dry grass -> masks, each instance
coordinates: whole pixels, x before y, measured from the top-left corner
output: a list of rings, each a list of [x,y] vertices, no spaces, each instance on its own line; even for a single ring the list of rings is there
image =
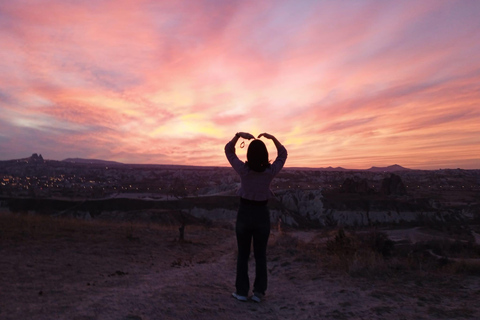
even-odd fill
[[[370,276],[384,274],[388,273],[388,265],[387,260],[391,257],[393,246],[393,242],[388,239],[384,233],[371,233],[359,235],[355,234],[347,234],[343,229],[339,229],[334,237],[326,243],[325,250],[325,254],[323,258],[325,265],[333,270],[337,270],[345,272],[350,275],[355,276]]]
[[[325,244],[303,244],[291,239],[285,239],[287,252],[294,250],[296,256],[308,256],[310,261],[315,261],[333,272],[342,272],[351,276],[372,277],[388,277],[402,273],[419,273],[451,274],[480,275],[480,245],[470,242],[449,241],[447,236],[443,239],[437,239],[414,244],[395,245],[385,233],[374,231],[359,233],[346,231],[342,229],[337,229]]]
[[[360,233],[338,229],[330,232],[329,240],[321,243],[313,241],[306,244],[288,233],[280,233],[271,236],[269,252],[273,255],[282,255],[294,261],[318,264],[334,272],[342,272],[351,276],[374,277],[390,276],[400,272],[423,272],[445,274],[459,274],[480,275],[480,246],[474,243],[465,241],[452,241],[440,238],[411,245],[395,246],[385,233],[374,231]],[[130,221],[125,222],[113,221],[100,221],[96,220],[88,221],[71,218],[57,218],[49,216],[0,212],[0,242],[14,241],[18,243],[29,241],[56,239],[66,239],[79,236],[86,237],[105,232],[113,233],[117,239],[121,238],[133,241],[138,240],[146,230],[168,231],[172,235],[177,235],[178,226],[165,226],[153,223]],[[187,239],[190,230],[208,227],[194,226],[187,226],[186,231]]]
[[[178,226],[169,225],[165,226],[160,224],[137,221],[116,221],[94,220],[87,221],[75,218],[63,217],[55,217],[44,215],[11,213],[7,212],[0,212],[0,241],[12,241],[19,242],[40,240],[59,239],[71,238],[79,235],[88,236],[108,232],[113,234],[118,238],[125,238],[129,240],[138,240],[144,230],[162,230],[172,232],[178,229]]]
[[[414,244],[404,243],[396,244],[388,238],[386,234],[375,230],[359,232],[337,229],[330,231],[319,231],[319,236],[315,237],[313,241],[306,243],[297,238],[294,231],[275,234],[270,241],[269,253],[275,260],[284,259],[305,264],[316,265],[319,269],[338,274],[345,274],[352,277],[375,278],[379,279],[408,274],[415,277],[430,274],[441,276],[457,274],[462,275],[480,275],[480,246],[474,243],[453,241],[448,236]]]
[[[0,230],[0,239],[4,241],[7,240],[17,240],[15,241],[42,239],[60,238],[75,232],[84,231],[85,228],[91,228],[93,225],[85,221],[73,219],[59,219],[48,216],[22,214],[4,213],[0,215],[0,225],[2,226]]]

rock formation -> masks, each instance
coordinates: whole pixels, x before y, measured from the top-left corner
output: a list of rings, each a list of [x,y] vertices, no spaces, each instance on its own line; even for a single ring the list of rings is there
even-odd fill
[[[374,189],[370,188],[366,179],[360,179],[356,177],[352,178],[348,178],[345,180],[340,188],[340,192],[343,193],[351,193],[366,194],[373,193]]]
[[[405,195],[406,193],[406,189],[399,175],[393,174],[391,174],[390,177],[387,177],[383,179],[380,191],[381,194],[386,195]]]

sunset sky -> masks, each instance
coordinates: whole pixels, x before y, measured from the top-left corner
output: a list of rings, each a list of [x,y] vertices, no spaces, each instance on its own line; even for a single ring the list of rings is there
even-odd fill
[[[0,0],[0,160],[23,158],[40,152],[45,159],[60,160],[71,157],[90,158],[135,163],[229,166],[222,149],[238,130],[257,135],[265,131],[274,135],[288,148],[287,166],[365,168],[398,164],[409,168],[426,169],[451,168],[480,169],[480,0],[459,0],[403,1],[386,0],[316,1],[208,0],[176,1],[166,0],[16,1]],[[273,160],[277,154],[273,144],[264,138]],[[244,159],[245,149],[237,148],[240,157]]]

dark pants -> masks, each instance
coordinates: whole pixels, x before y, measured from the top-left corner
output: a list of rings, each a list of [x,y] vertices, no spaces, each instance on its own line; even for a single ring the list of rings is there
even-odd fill
[[[264,294],[267,288],[267,275],[266,252],[267,244],[270,232],[270,216],[268,207],[265,205],[261,206],[242,202],[238,211],[236,225],[236,232],[238,252],[237,261],[236,290],[237,294],[241,295],[248,296],[249,288],[248,263],[252,239],[253,243],[256,271],[254,285],[254,292]]]

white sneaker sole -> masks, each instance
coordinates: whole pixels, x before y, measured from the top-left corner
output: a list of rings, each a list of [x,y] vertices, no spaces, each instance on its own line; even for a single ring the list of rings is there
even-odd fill
[[[237,293],[232,293],[232,296],[236,299],[240,301],[244,302],[248,301],[248,298],[245,296],[238,295]]]

